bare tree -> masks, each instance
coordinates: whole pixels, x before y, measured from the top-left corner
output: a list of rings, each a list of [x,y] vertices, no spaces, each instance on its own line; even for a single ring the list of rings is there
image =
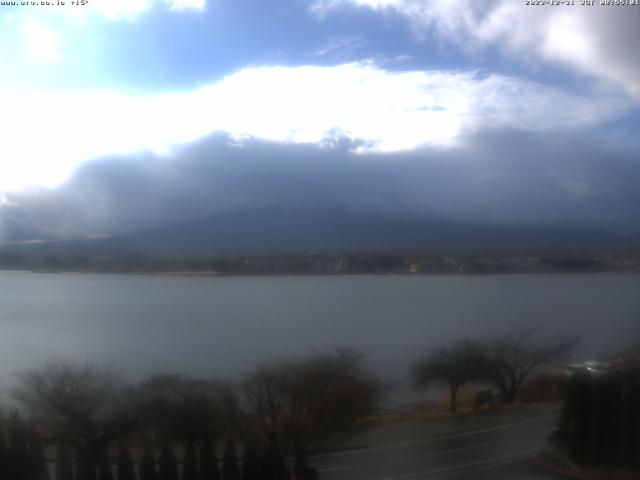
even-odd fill
[[[29,408],[36,417],[41,417],[54,428],[54,434],[59,442],[75,447],[78,453],[81,470],[78,477],[84,480],[94,480],[99,462],[105,453],[107,446],[135,426],[142,414],[131,402],[126,388],[113,368],[92,363],[81,363],[70,361],[52,361],[20,374],[21,385],[14,393],[16,398]]]
[[[515,402],[518,392],[528,376],[539,367],[559,359],[571,349],[578,342],[576,337],[565,336],[549,341],[543,341],[536,339],[535,330],[527,330],[501,337],[488,344],[488,363],[485,375],[486,379],[494,383],[499,388],[503,403],[511,404]]]
[[[426,386],[434,382],[444,383],[450,388],[450,410],[454,416],[458,411],[458,399],[460,388],[466,384],[482,377],[486,370],[487,358],[484,347],[481,343],[470,340],[461,340],[450,346],[441,346],[429,356],[417,362],[412,369],[418,386]]]
[[[315,356],[306,360],[281,362],[260,368],[249,378],[241,392],[238,413],[245,432],[249,434],[249,441],[272,459],[268,462],[280,471],[284,466],[284,455],[294,454],[297,470],[302,468],[305,457],[326,448],[340,434],[352,427],[355,421],[373,410],[379,393],[379,384],[362,369],[361,358],[350,350],[339,350],[335,354]]]
[[[39,435],[34,425],[30,424],[27,440],[29,455],[28,463],[30,472],[29,476],[30,480],[50,480],[44,448]]]
[[[179,441],[189,445],[194,445],[198,442],[202,442],[205,438],[210,438],[214,441],[221,437],[227,425],[226,412],[223,403],[223,397],[227,390],[223,385],[216,381],[195,380],[179,375],[168,374],[151,377],[140,385],[140,393],[144,399],[144,406],[146,413],[147,425],[158,432],[168,441]]]

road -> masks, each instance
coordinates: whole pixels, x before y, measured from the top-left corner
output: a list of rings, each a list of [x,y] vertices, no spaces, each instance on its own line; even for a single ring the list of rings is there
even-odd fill
[[[415,439],[388,445],[373,446],[321,455],[311,458],[309,463],[320,471],[320,480],[411,480],[434,479],[547,480],[565,478],[547,472],[533,465],[531,460],[544,445],[551,431],[556,427],[559,415],[552,414],[507,424],[436,438]]]

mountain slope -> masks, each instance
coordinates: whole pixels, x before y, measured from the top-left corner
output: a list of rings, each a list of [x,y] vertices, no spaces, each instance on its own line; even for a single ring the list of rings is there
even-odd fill
[[[415,251],[432,249],[461,251],[495,249],[581,248],[622,246],[626,240],[613,234],[592,229],[568,226],[537,226],[517,227],[480,224],[467,224],[370,214],[362,214],[327,208],[300,207],[296,208],[271,206],[262,208],[248,208],[225,213],[194,221],[101,239],[64,241],[6,246],[2,250],[31,254],[54,255],[116,255],[139,254],[168,255],[211,255],[231,253],[295,253],[309,251]]]

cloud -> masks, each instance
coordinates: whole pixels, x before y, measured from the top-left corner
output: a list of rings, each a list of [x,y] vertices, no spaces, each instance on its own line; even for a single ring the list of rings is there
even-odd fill
[[[543,61],[565,66],[577,72],[603,78],[620,86],[640,100],[640,59],[633,47],[640,39],[640,9],[635,6],[602,6],[597,3],[591,7],[577,5],[570,7],[530,7],[521,2],[509,0],[493,0],[485,2],[477,2],[473,0],[318,0],[312,4],[311,9],[320,16],[326,16],[333,10],[349,5],[373,9],[382,12],[399,14],[407,17],[418,34],[422,35],[431,29],[441,38],[471,52],[485,46],[492,45],[509,55],[532,62]]]
[[[108,19],[114,21],[136,21],[140,16],[149,12],[156,8],[167,8],[174,11],[203,11],[206,7],[206,0],[91,0],[84,5],[77,5],[67,1],[65,5],[52,7],[46,11],[47,17],[52,13],[60,13],[72,16],[80,19],[84,19],[88,16],[96,16]]]
[[[53,1],[48,7],[43,5],[36,8],[26,8],[17,2],[15,6],[1,9],[0,20],[6,20],[6,32],[0,33],[6,48],[23,48],[26,55],[13,62],[11,52],[4,52],[6,57],[3,62],[8,71],[14,70],[21,71],[29,64],[29,60],[36,60],[41,63],[58,64],[67,56],[72,60],[77,59],[78,41],[77,32],[71,33],[69,27],[85,24],[89,18],[112,21],[124,21],[135,22],[140,16],[158,8],[162,8],[177,12],[203,11],[206,7],[206,0],[92,0],[83,6],[68,1],[63,5],[55,5]],[[3,80],[12,77],[8,72]],[[82,35],[85,39],[82,43],[87,43],[86,35]]]
[[[93,236],[140,230],[154,226],[171,224],[248,206],[277,205],[291,206],[316,205],[368,213],[380,213],[410,217],[506,225],[583,225],[637,233],[640,229],[640,197],[635,180],[640,174],[636,146],[613,139],[575,132],[571,135],[486,128],[471,134],[465,144],[450,149],[424,148],[409,152],[355,154],[349,139],[343,139],[330,148],[312,144],[291,144],[254,140],[238,143],[229,135],[215,135],[178,149],[170,156],[149,154],[108,158],[83,164],[66,183],[56,188],[7,193],[0,202],[0,229],[5,240],[15,240]]]
[[[89,11],[94,11],[112,19],[124,19],[133,20],[142,13],[146,13],[154,7],[165,6],[174,11],[197,10],[203,10],[206,6],[206,0],[92,0]]]
[[[113,20],[125,19],[130,20],[134,20],[137,16],[150,10],[154,4],[154,0],[93,0],[87,5],[82,7],[81,14],[94,13],[101,15]],[[77,11],[72,13],[77,14]]]
[[[166,0],[167,3],[172,10],[203,10],[206,6],[206,0]]]
[[[31,17],[27,17],[24,22],[23,27],[23,31],[25,46],[30,55],[39,60],[47,62],[56,62],[62,59],[62,55],[57,34],[53,30]]]
[[[167,153],[177,144],[190,142],[214,132],[225,132],[236,138],[256,138],[287,143],[330,143],[337,137],[349,138],[360,152],[387,152],[409,150],[425,146],[450,148],[463,142],[465,134],[487,125],[497,127],[515,126],[525,131],[564,131],[598,124],[625,113],[628,101],[617,97],[588,97],[520,79],[498,75],[483,75],[476,72],[424,71],[386,71],[367,61],[327,67],[310,66],[245,68],[214,83],[190,92],[139,96],[110,93],[0,93],[0,126],[4,139],[0,146],[0,157],[11,159],[11,165],[4,169],[0,189],[19,188],[27,184],[52,185],[64,181],[75,166],[88,159],[144,151]]]
[[[359,6],[364,6],[376,9],[382,9],[395,6],[397,4],[397,0],[317,0],[311,3],[311,11],[323,18],[334,9],[339,8],[350,3]]]
[[[354,36],[352,37],[330,37],[326,43],[314,53],[321,56],[335,54],[337,53],[342,54],[346,52],[350,53],[365,45],[362,36]]]

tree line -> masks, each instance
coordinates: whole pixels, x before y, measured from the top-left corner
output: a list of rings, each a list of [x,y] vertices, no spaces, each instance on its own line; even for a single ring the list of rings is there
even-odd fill
[[[19,384],[11,394],[30,418],[26,423],[16,411],[4,420],[0,415],[0,478],[19,480],[252,480],[284,480],[292,478],[315,478],[314,471],[305,463],[309,456],[327,449],[342,435],[353,430],[361,419],[376,412],[382,391],[381,384],[364,366],[363,356],[351,349],[338,349],[332,353],[265,364],[253,371],[242,383],[230,385],[215,381],[197,380],[174,374],[157,375],[135,384],[127,383],[115,368],[94,363],[70,361],[49,361],[19,374]],[[488,341],[462,340],[442,346],[415,363],[412,371],[419,386],[441,381],[449,387],[452,413],[457,414],[459,391],[465,384],[481,380],[495,384],[505,404],[514,402],[523,383],[540,366],[558,359],[576,342],[568,336],[544,343],[529,331]],[[56,462],[52,477],[47,469],[47,460]]]
[[[429,274],[458,273],[477,274],[563,272],[640,271],[640,256],[633,252],[613,254],[544,254],[540,253],[522,254],[497,254],[493,253],[464,255],[440,253],[338,253],[245,254],[209,256],[115,254],[86,256],[73,255],[4,253],[0,247],[0,270],[27,270],[43,272],[149,273],[188,272],[206,274],[212,273],[238,275],[247,274],[376,274],[394,273],[399,274]]]
[[[31,417],[28,427],[16,411],[5,421],[0,421],[0,477],[15,480],[148,480],[279,480],[315,477],[305,461],[308,456],[329,447],[339,434],[348,431],[358,419],[375,411],[381,386],[362,366],[362,357],[350,349],[340,349],[333,353],[297,360],[279,361],[261,366],[240,385],[230,386],[214,381],[194,380],[178,375],[157,375],[135,385],[127,384],[113,367],[70,361],[51,361],[21,373],[13,396]],[[50,477],[43,443],[55,452],[55,466]]]

